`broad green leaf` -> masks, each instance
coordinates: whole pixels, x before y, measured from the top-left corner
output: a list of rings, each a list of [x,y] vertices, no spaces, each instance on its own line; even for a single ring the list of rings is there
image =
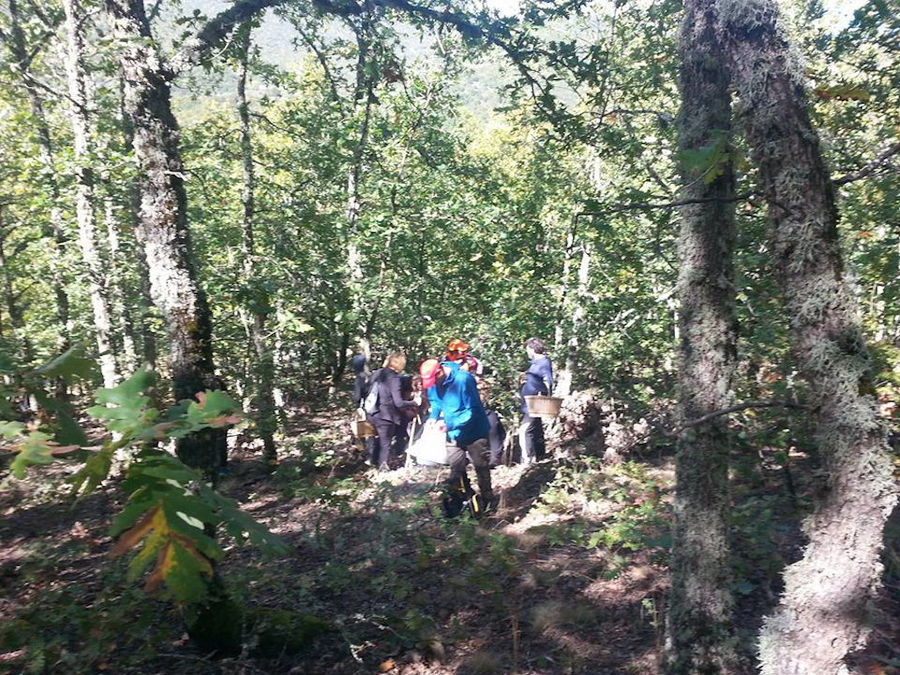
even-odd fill
[[[9,439],[14,439],[23,434],[25,427],[25,425],[20,422],[12,421],[0,421],[0,436]]]
[[[78,347],[72,347],[62,354],[45,364],[37,368],[36,372],[48,378],[58,377],[88,379],[93,375],[96,369],[96,362],[84,356],[82,350]]]
[[[94,491],[107,477],[111,468],[114,447],[104,447],[98,452],[88,457],[81,469],[68,479],[72,485],[74,495],[87,494]]]
[[[54,447],[49,435],[41,432],[34,431],[30,433],[24,441],[18,447],[18,452],[11,465],[12,472],[15,477],[21,479],[25,477],[26,469],[29,465],[42,465],[52,463],[55,459],[52,454]]]

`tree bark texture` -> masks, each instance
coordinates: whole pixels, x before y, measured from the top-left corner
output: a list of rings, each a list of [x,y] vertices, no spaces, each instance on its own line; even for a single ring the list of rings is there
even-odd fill
[[[57,180],[52,141],[42,99],[30,74],[31,58],[22,29],[17,0],[9,0],[10,34],[6,43],[25,90],[33,118],[40,160],[43,171],[42,180],[47,187],[51,202],[49,226],[43,232],[44,236],[56,249],[56,255],[51,256],[50,268],[60,334],[58,342],[58,351],[63,354],[71,345],[72,321],[70,316],[69,301],[63,269],[62,254],[68,241],[63,225],[59,184]]]
[[[844,274],[837,227],[838,219],[834,190],[808,110],[801,81],[803,68],[778,27],[778,9],[770,0],[742,3],[719,1],[721,26],[740,103],[739,110],[768,207],[774,268],[784,295],[797,362],[810,387],[810,407],[815,410],[818,448],[828,476],[804,528],[809,540],[802,559],[785,569],[785,590],[776,611],[764,621],[759,646],[762,671],[771,675],[829,674],[848,672],[843,658],[866,643],[866,608],[879,586],[884,523],[898,502],[885,431],[878,419],[870,381],[869,362],[856,301]]]
[[[70,120],[72,125],[76,192],[75,203],[81,254],[86,269],[99,362],[104,388],[114,388],[118,382],[118,371],[111,338],[111,322],[104,270],[104,265],[97,247],[96,234],[96,216],[93,202],[94,196],[94,174],[90,156],[90,130],[88,116],[88,103],[87,80],[83,61],[84,41],[82,32],[83,14],[76,0],[63,0],[66,17],[67,51],[65,60],[71,109]]]
[[[135,253],[135,263],[139,281],[139,303],[142,367],[152,370],[156,370],[157,352],[157,337],[150,320],[153,314],[153,302],[146,253],[142,246],[137,246]],[[125,151],[134,151],[134,128],[125,106],[125,86],[123,74],[119,71],[120,109],[119,114]],[[127,187],[127,212],[132,230],[136,232],[140,221],[141,190],[136,176],[132,176]]]
[[[116,210],[111,198],[106,198],[105,203],[105,221],[109,251],[108,282],[110,309],[117,316],[121,341],[121,350],[117,350],[120,355],[119,362],[120,372],[129,374],[134,372],[139,366],[136,345],[137,341],[131,308],[122,283],[122,256],[119,227],[116,217]]]
[[[25,363],[30,363],[34,357],[34,350],[25,328],[24,315],[13,286],[11,274],[5,252],[5,243],[8,232],[5,225],[3,215],[3,206],[0,204],[0,270],[2,274],[3,294],[13,333],[14,340],[20,343],[22,348],[22,356]]]
[[[124,85],[125,109],[133,126],[133,145],[140,172],[139,185],[141,198],[137,236],[145,251],[153,301],[162,314],[168,333],[174,395],[177,400],[192,399],[199,391],[222,388],[214,370],[211,315],[205,294],[198,283],[192,257],[186,214],[186,194],[178,125],[171,109],[170,81],[171,74],[158,53],[150,31],[142,0],[108,0],[106,6],[113,20],[115,36],[121,42],[120,64]],[[225,440],[224,431],[208,429],[180,441],[177,450],[179,457],[189,465],[209,471],[219,465]]]
[[[680,263],[678,290],[680,302],[680,414],[685,421],[731,405],[733,397],[732,382],[736,358],[736,327],[733,253],[735,241],[734,204],[726,199],[734,194],[735,181],[729,152],[731,145],[731,115],[728,74],[722,59],[712,5],[702,0],[687,0],[681,32],[681,108],[679,118],[679,149],[683,159],[682,196],[687,199],[711,200],[682,207],[678,248]],[[725,418],[717,418],[682,431],[677,442],[671,589],[667,641],[668,673],[736,673],[740,669],[732,628],[732,600],[728,527],[729,494],[728,463],[730,441]],[[713,165],[698,167],[685,163],[684,157],[700,150],[705,157],[710,148],[718,148]]]
[[[278,460],[274,437],[276,426],[276,410],[273,392],[274,368],[274,356],[266,338],[266,322],[269,309],[269,298],[258,282],[258,274],[255,265],[254,202],[255,180],[249,106],[246,94],[246,86],[251,38],[251,24],[245,24],[239,28],[240,59],[237,85],[238,107],[241,129],[241,143],[243,174],[242,205],[242,239],[244,258],[244,280],[250,287],[251,338],[253,348],[251,353],[255,354],[253,411],[256,430],[263,443],[263,460],[273,465]]]

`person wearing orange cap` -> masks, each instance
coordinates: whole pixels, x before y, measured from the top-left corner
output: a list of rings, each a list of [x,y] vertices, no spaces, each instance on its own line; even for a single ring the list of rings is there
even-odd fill
[[[478,378],[482,375],[483,366],[475,357],[468,353],[470,348],[468,344],[462,340],[458,339],[452,339],[448,344],[446,353],[443,359],[446,362],[458,363],[461,368]]]
[[[463,500],[473,493],[466,472],[466,460],[467,454],[475,469],[480,494],[477,503],[479,510],[491,506],[494,498],[491,483],[490,470],[489,421],[481,402],[475,378],[453,362],[441,362],[436,359],[428,359],[419,366],[423,385],[432,406],[428,424],[438,424],[446,431],[448,458],[451,471],[445,505],[448,515],[456,515],[455,504],[461,509]]]

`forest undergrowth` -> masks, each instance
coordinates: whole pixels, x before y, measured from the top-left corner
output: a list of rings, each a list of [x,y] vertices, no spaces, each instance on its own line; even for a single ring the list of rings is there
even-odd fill
[[[53,479],[8,480],[0,498],[0,587],[0,672],[447,674],[534,673],[654,673],[661,672],[673,484],[673,448],[659,428],[619,463],[609,463],[595,446],[589,455],[578,442],[556,448],[553,457],[531,466],[500,466],[492,474],[501,498],[498,511],[483,519],[444,519],[439,510],[439,487],[447,469],[401,468],[380,474],[367,467],[348,433],[345,408],[334,406],[318,411],[295,411],[278,467],[273,472],[262,462],[259,449],[240,439],[220,489],[289,544],[289,554],[270,560],[252,548],[232,548],[218,570],[232,597],[247,607],[266,608],[264,623],[247,626],[240,643],[225,655],[186,636],[182,612],[127,580],[125,562],[107,559],[112,540],[105,534],[120,497],[114,480],[92,496],[73,503],[67,496],[65,463],[44,470]],[[779,573],[802,549],[799,523],[820,471],[807,450],[782,440],[781,446],[738,447],[733,461],[735,573],[740,635],[749,654],[762,616],[777,600]],[[890,668],[896,625],[898,566],[895,547],[886,553],[885,621],[868,656]],[[288,633],[295,617],[303,613],[323,618],[331,627],[306,650],[263,638],[268,627]],[[618,415],[619,428],[629,414]]]

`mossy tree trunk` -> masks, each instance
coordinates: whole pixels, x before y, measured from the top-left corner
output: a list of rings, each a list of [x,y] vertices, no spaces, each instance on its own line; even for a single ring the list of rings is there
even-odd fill
[[[853,292],[845,276],[839,243],[835,195],[816,132],[812,125],[802,84],[802,68],[779,28],[777,7],[769,0],[744,4],[730,0],[718,2],[722,31],[740,104],[739,111],[768,205],[771,247],[775,271],[784,295],[797,362],[810,387],[810,407],[815,411],[818,449],[827,472],[812,512],[803,525],[809,539],[803,557],[785,570],[785,589],[778,607],[764,622],[759,645],[762,672],[772,675],[845,673],[844,657],[864,645],[868,633],[866,610],[879,585],[884,524],[898,501],[884,428],[878,422],[869,373],[869,360]]]
[[[81,255],[87,274],[89,293],[93,315],[93,326],[104,387],[113,388],[118,384],[119,374],[112,342],[112,325],[104,264],[98,248],[96,229],[96,211],[94,207],[94,193],[95,173],[90,151],[90,123],[88,117],[88,82],[84,62],[84,38],[83,34],[84,14],[76,0],[64,0],[67,51],[65,60],[70,106],[69,118],[72,126],[75,176],[75,205]]]
[[[108,0],[105,6],[113,19],[115,36],[121,42],[120,65],[124,86],[125,109],[133,128],[133,145],[139,168],[140,212],[136,234],[145,251],[153,301],[161,313],[168,332],[174,395],[177,400],[193,398],[200,391],[221,388],[222,383],[215,374],[213,358],[211,312],[195,271],[186,216],[186,198],[179,129],[171,108],[170,80],[174,76],[156,49],[142,0]],[[225,442],[224,431],[209,429],[180,440],[177,449],[178,456],[189,465],[210,472],[220,464]]]
[[[732,401],[732,381],[736,357],[736,330],[733,255],[735,241],[734,200],[735,181],[729,151],[731,144],[731,114],[728,76],[717,35],[713,6],[703,0],[687,0],[681,34],[681,108],[679,118],[679,149],[682,159],[682,199],[698,201],[682,208],[679,246],[680,408],[683,422],[729,406]],[[672,585],[667,623],[668,673],[730,673],[739,669],[732,627],[732,600],[728,527],[729,491],[728,466],[730,440],[724,416],[683,429],[677,442],[674,538],[671,569]],[[699,165],[688,158],[700,156],[714,158]]]

